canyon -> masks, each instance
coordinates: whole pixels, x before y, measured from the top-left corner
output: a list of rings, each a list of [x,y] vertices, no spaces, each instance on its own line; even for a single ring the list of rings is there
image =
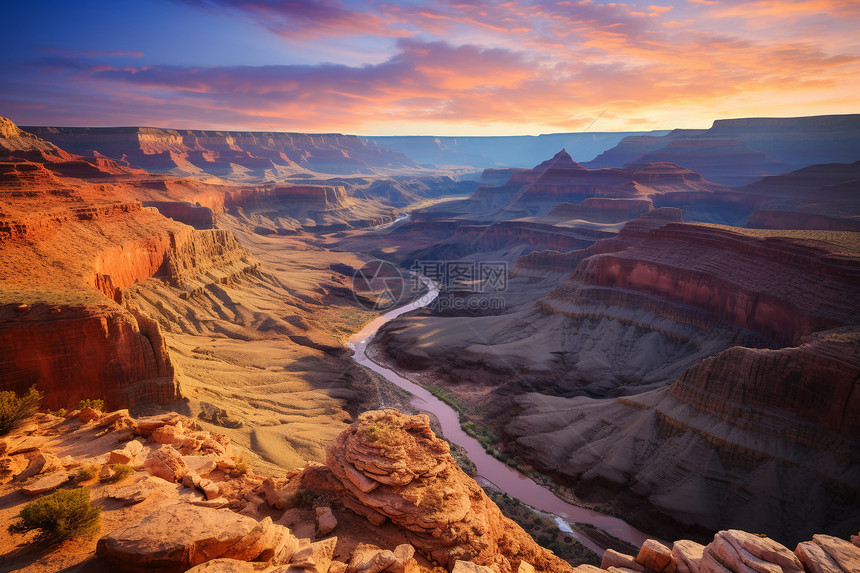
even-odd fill
[[[348,340],[372,320],[376,293],[354,293],[353,275],[371,259],[397,264],[407,285],[418,271],[437,282],[440,300],[387,322],[367,345],[368,357],[454,405],[465,430],[491,454],[571,503],[616,516],[662,540],[684,537],[665,560],[678,570],[740,572],[725,547],[738,545],[745,529],[799,551],[787,570],[812,572],[839,554],[829,536],[846,539],[860,531],[858,504],[860,264],[857,115],[816,118],[718,120],[711,129],[629,134],[561,134],[534,139],[416,140],[348,136],[131,128],[18,127],[4,118],[0,125],[0,390],[42,390],[44,409],[73,411],[80,400],[101,398],[108,410],[129,409],[122,429],[145,428],[150,415],[169,433],[222,447],[212,476],[231,510],[231,528],[282,540],[238,558],[289,567],[293,556],[270,562],[296,536],[296,547],[348,566],[409,543],[417,561],[403,570],[556,571],[594,571],[600,560],[575,541],[583,534],[603,550],[604,570],[667,570],[630,545],[575,523],[572,543],[557,526],[551,535],[529,524],[547,517],[531,511],[519,526],[500,512],[488,475],[471,476],[461,448],[438,439],[439,421],[419,414],[409,394],[351,358]],[[155,469],[159,441],[145,429],[135,485],[160,491],[146,507],[190,518],[188,493],[210,487]],[[94,567],[119,566],[138,529],[119,533],[120,512],[108,521],[117,536],[74,554]],[[93,428],[75,416],[38,415],[32,436],[68,435],[67,448]],[[340,525],[337,542],[314,540],[317,509],[329,503]],[[5,441],[9,468],[29,464],[33,453]],[[61,472],[110,454],[106,451],[70,454]],[[239,456],[253,471],[233,488],[229,473]],[[545,550],[549,540],[575,552],[565,561]],[[539,154],[534,166],[511,164],[511,157]],[[449,271],[459,264],[473,273],[454,278]],[[484,266],[503,270],[499,276],[482,275]]]
[[[471,201],[414,212],[425,228],[450,220],[462,221],[453,234],[399,258],[505,260],[511,270],[505,293],[482,293],[477,284],[453,294],[469,309],[468,300],[503,296],[503,311],[476,312],[435,309],[402,317],[381,328],[376,356],[404,376],[441,386],[471,421],[490,430],[496,450],[513,464],[553,476],[558,490],[610,510],[623,506],[625,519],[645,530],[704,536],[716,528],[742,524],[792,544],[828,527],[843,537],[857,527],[855,472],[858,431],[854,426],[858,373],[856,360],[858,266],[854,210],[836,208],[846,195],[801,192],[829,185],[826,177],[813,185],[810,173],[826,172],[852,189],[850,166],[807,168],[740,189],[722,186],[662,193],[659,185],[708,185],[701,177],[663,163],[638,168],[588,170],[561,153],[529,172],[514,171],[500,187],[480,187]],[[485,212],[488,220],[532,193],[546,214],[505,221],[507,226],[555,225],[560,235],[601,228],[586,244],[549,247],[526,235],[508,232],[508,243],[468,240],[459,229],[472,227],[482,201],[496,191],[504,197],[501,209]],[[714,197],[730,203],[758,229],[715,224]],[[790,504],[801,492],[817,509],[814,513]],[[636,180],[643,173],[655,173],[648,187]],[[821,199],[804,212],[801,197]],[[689,215],[712,222],[682,222]],[[760,209],[779,200],[781,210]],[[484,226],[490,237],[500,222]],[[583,186],[588,177],[604,185]]]

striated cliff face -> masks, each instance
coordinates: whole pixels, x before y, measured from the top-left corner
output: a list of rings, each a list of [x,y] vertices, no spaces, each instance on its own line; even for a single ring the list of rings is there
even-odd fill
[[[180,175],[210,175],[241,180],[272,180],[292,174],[310,171],[337,174],[372,173],[376,170],[414,169],[420,167],[403,154],[380,147],[370,140],[337,134],[309,134],[266,132],[237,132],[163,129],[144,127],[100,128],[25,127],[28,131],[74,153],[91,157],[95,152],[111,158],[127,160],[131,165],[155,172],[168,172]]]
[[[560,299],[582,301],[588,290],[619,289],[657,298],[671,305],[681,305],[702,310],[715,319],[761,335],[782,344],[795,343],[805,336],[814,332],[853,323],[860,318],[860,310],[853,297],[860,267],[855,259],[808,244],[781,239],[752,237],[717,228],[674,223],[651,232],[645,240],[621,252],[598,255],[586,259],[569,279],[568,286],[564,286],[545,303],[550,308],[562,308],[553,301]]]
[[[122,289],[153,277],[162,277],[176,287],[193,290],[211,282],[220,282],[253,270],[255,266],[248,253],[238,242],[231,232],[223,230],[185,230],[173,231],[107,248],[99,254],[95,262],[95,286],[110,298],[122,302]]]
[[[98,168],[104,176],[97,182],[74,170],[67,172],[56,167],[82,163],[65,152],[52,152],[52,145],[1,122],[4,137],[0,142],[15,153],[43,152],[40,163],[28,163],[15,156],[0,169],[4,175],[0,191],[4,205],[0,214],[0,253],[5,264],[0,267],[0,378],[5,389],[24,391],[33,384],[46,394],[46,404],[54,408],[72,406],[82,398],[103,398],[110,407],[131,407],[144,402],[169,403],[180,397],[177,373],[158,324],[136,306],[128,305],[123,293],[130,287],[157,276],[187,293],[254,271],[256,264],[227,230],[195,230],[134,201],[135,187],[125,179],[129,169],[119,169],[123,182],[105,180],[116,163],[99,157],[83,163]]]
[[[546,316],[529,322],[540,334],[556,322],[559,314],[568,318],[567,385],[581,381],[596,390],[604,370],[615,371],[617,359],[630,370],[616,372],[632,381],[633,366],[653,363],[641,381],[663,380],[641,392],[615,399],[604,398],[612,393],[562,398],[570,388],[532,385],[529,393],[513,399],[515,412],[505,429],[514,444],[513,451],[568,484],[583,498],[609,500],[629,508],[629,519],[645,529],[694,532],[734,525],[765,532],[783,541],[796,542],[819,530],[844,535],[856,528],[858,427],[860,364],[857,351],[858,283],[857,234],[853,233],[754,230],[674,223],[638,234],[621,249],[628,227],[615,239],[596,244],[552,294],[537,303]],[[524,273],[537,264],[550,265],[563,255],[550,253],[523,262]],[[671,355],[672,339],[690,345]],[[815,510],[793,503],[802,495]],[[638,330],[633,339],[620,324]],[[630,343],[640,347],[633,353],[623,353]],[[604,346],[590,341],[601,335],[606,338]]]
[[[372,226],[393,221],[395,210],[371,199],[359,201],[349,196],[343,186],[296,185],[267,188],[246,188],[227,192],[225,199],[225,208],[229,213],[257,226],[264,232],[288,234],[301,230],[330,231]]]
[[[197,229],[210,229],[214,228],[216,221],[216,215],[210,207],[193,204],[189,202],[175,201],[144,201],[142,206],[154,207],[163,215],[191,226]]]
[[[253,270],[255,264],[229,231],[197,231],[159,216],[155,211],[135,203],[109,205],[71,211],[55,211],[52,217],[35,216],[7,224],[5,239],[0,250],[10,265],[0,277],[5,288],[3,314],[0,323],[0,370],[5,388],[21,391],[34,384],[46,394],[46,403],[55,408],[72,406],[81,398],[103,397],[110,407],[132,407],[143,402],[168,403],[180,398],[177,376],[157,322],[124,303],[124,289],[153,277],[161,277],[188,292]],[[100,302],[96,289],[117,303]]]
[[[179,387],[166,345],[157,326],[150,320],[109,304],[67,305],[33,304],[22,311],[17,304],[0,305],[0,386],[4,390],[22,391],[34,384],[46,395],[42,404],[53,409],[62,408],[73,409],[80,399],[102,397],[108,407],[132,407],[143,402],[166,404],[180,398]]]
[[[670,388],[670,395],[681,402],[730,424],[745,425],[760,429],[770,426],[775,433],[803,446],[822,447],[825,439],[835,432],[850,438],[860,437],[860,352],[858,331],[846,330],[821,334],[798,346],[774,350],[733,347],[686,370]]]

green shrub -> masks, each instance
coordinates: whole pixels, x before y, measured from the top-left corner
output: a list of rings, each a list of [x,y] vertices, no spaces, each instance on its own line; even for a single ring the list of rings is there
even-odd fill
[[[57,410],[48,410],[47,413],[54,416],[64,418],[68,412],[65,408],[61,408]]]
[[[402,439],[401,432],[399,428],[384,423],[382,424],[371,424],[364,429],[369,442],[381,445],[394,445],[400,443]]]
[[[99,471],[99,467],[96,465],[89,464],[91,465],[82,466],[78,471],[75,480],[78,483],[85,482],[94,479],[97,475]]]
[[[118,482],[130,476],[134,473],[134,469],[130,465],[118,463],[119,464],[112,464],[111,467],[114,473],[112,477],[110,478],[109,482]]]
[[[55,541],[81,537],[88,538],[99,532],[101,507],[91,505],[89,492],[84,488],[77,489],[61,489],[48,496],[27,504],[18,515],[18,520],[8,528],[16,534],[38,529],[41,537]]]
[[[12,391],[4,391],[0,392],[0,435],[6,434],[23,424],[24,421],[32,416],[38,411],[39,405],[43,395],[34,388],[36,387],[31,387],[26,395],[19,397]]]
[[[82,410],[86,408],[92,408],[93,410],[104,411],[104,400],[100,399],[83,399],[79,401],[77,409]]]

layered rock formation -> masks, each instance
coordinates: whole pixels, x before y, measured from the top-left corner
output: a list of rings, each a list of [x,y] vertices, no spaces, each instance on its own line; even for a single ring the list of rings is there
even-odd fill
[[[164,129],[144,127],[100,128],[25,127],[24,129],[69,151],[90,157],[96,152],[110,158],[127,160],[131,165],[153,172],[171,173],[179,175],[204,174],[240,180],[271,180],[297,173],[305,173],[309,170],[322,173],[372,173],[376,170],[414,169],[419,166],[402,154],[383,148],[365,139],[337,134],[309,134],[266,132],[232,132]]]
[[[553,158],[552,164],[542,171],[534,181],[529,183],[514,195],[504,209],[513,211],[524,210],[529,214],[544,214],[555,205],[564,202],[580,203],[585,200],[596,197],[607,198],[651,198],[672,192],[698,192],[711,193],[722,190],[721,186],[709,182],[697,173],[672,163],[658,162],[639,164],[623,169],[587,169],[569,160],[569,156],[560,153]]]
[[[110,407],[132,407],[147,401],[165,404],[180,398],[177,374],[158,323],[136,307],[124,305],[123,289],[156,276],[188,292],[252,272],[256,265],[230,232],[219,230],[198,231],[165,217],[134,200],[134,188],[127,182],[133,171],[124,168],[119,175],[102,170],[99,184],[79,177],[56,176],[56,166],[74,157],[5,122],[0,142],[10,154],[5,180],[0,188],[5,203],[0,224],[0,251],[7,263],[0,272],[2,315],[0,322],[0,369],[3,389],[22,391],[34,384],[46,394],[46,403],[55,408],[68,407],[83,398],[104,398]],[[19,154],[39,154],[41,163],[23,163]],[[89,165],[115,165],[98,157]]]
[[[808,334],[856,322],[860,317],[860,310],[853,301],[857,272],[856,259],[840,249],[803,241],[755,236],[753,230],[742,234],[717,227],[680,224],[670,224],[649,233],[646,240],[618,253],[597,255],[584,261],[565,284],[543,304],[556,311],[563,311],[562,298],[584,305],[592,285],[596,295],[601,296],[608,289],[630,291],[671,304],[703,310],[709,318],[760,334],[781,344],[795,343]],[[848,235],[845,240],[853,242],[854,238]]]
[[[411,543],[428,558],[452,570],[457,560],[473,561],[502,573],[517,571],[522,560],[542,571],[568,571],[570,566],[539,546],[517,525],[505,517],[473,480],[462,472],[449,454],[449,445],[432,434],[427,415],[408,416],[392,410],[363,413],[355,424],[341,434],[329,449],[326,470],[312,469],[302,478],[307,485],[320,491],[335,491],[348,507],[365,514],[372,523],[381,524],[387,518],[404,530]]]
[[[602,378],[591,370],[597,358],[582,341],[585,326],[603,332],[609,322],[639,328],[638,342],[685,338],[694,346],[675,355],[643,380],[660,380],[652,391],[613,400],[550,397],[548,390],[513,399],[520,409],[505,430],[517,440],[516,452],[543,469],[564,477],[581,495],[594,498],[609,495],[631,509],[633,521],[645,528],[667,527],[666,515],[683,527],[715,528],[733,522],[791,542],[823,530],[844,535],[851,529],[858,494],[852,475],[857,463],[856,389],[860,365],[857,361],[857,250],[855,234],[731,230],[696,225],[670,224],[649,232],[643,240],[623,250],[586,257],[556,291],[539,303],[548,316],[532,324],[552,324],[558,312],[573,320],[575,343],[565,358],[569,370],[580,372],[569,380],[588,380],[592,386]],[[654,345],[624,356],[627,369],[654,359]],[[820,510],[812,512],[789,503],[803,489]],[[694,294],[700,288],[709,292],[701,297]],[[762,344],[775,349],[751,349]]]
[[[588,169],[573,161],[564,149],[530,170],[514,170],[502,185],[481,185],[468,201],[429,208],[418,212],[416,216],[454,216],[495,220],[503,220],[525,216],[567,217],[571,219],[582,219],[596,223],[615,223],[632,219],[646,212],[652,206],[674,206],[678,203],[721,201],[729,189],[704,179],[699,173],[673,163],[657,162],[632,164],[624,168]],[[760,203],[763,198],[755,198],[753,205]]]
[[[739,194],[765,199],[761,204],[762,209],[783,211],[788,210],[797,211],[811,215],[821,215],[831,218],[847,219],[856,218],[860,208],[860,201],[856,192],[860,185],[860,160],[852,163],[838,164],[817,164],[785,174],[767,177],[738,189]],[[793,228],[815,228],[808,226],[826,223],[815,218],[808,222],[803,222],[798,215],[785,214],[786,218],[781,228],[792,228],[787,225],[798,224],[803,226]],[[827,223],[828,227],[817,227],[827,229],[834,223]]]
[[[38,304],[30,305],[22,312],[19,305],[7,304],[0,307],[0,389],[22,391],[34,384],[44,393],[44,404],[53,408],[70,408],[84,398],[101,397],[111,406],[131,407],[147,401],[166,404],[180,398],[179,387],[165,342],[156,324],[142,315],[135,316],[113,305],[58,305]]]
[[[349,196],[343,186],[297,185],[267,188],[246,188],[226,193],[225,210],[245,220],[271,232],[287,234],[304,229],[325,232],[356,227],[367,227],[393,221],[395,211],[372,200],[359,201]]]
[[[785,543],[795,543],[819,531],[846,536],[858,526],[856,507],[858,492],[854,475],[858,462],[855,389],[859,369],[856,354],[857,332],[825,334],[800,347],[772,351],[732,348],[687,369],[671,387],[610,401],[582,398],[564,399],[534,394],[515,399],[520,409],[508,428],[520,447],[517,451],[545,470],[571,482],[580,497],[612,499],[627,508],[626,517],[642,527],[665,531],[684,531],[700,540],[707,532],[732,522],[765,533]],[[810,504],[796,504],[800,497]]]

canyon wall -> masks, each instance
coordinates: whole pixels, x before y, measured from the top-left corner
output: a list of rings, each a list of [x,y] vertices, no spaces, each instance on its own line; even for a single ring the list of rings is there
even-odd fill
[[[560,203],[547,213],[547,217],[557,217],[581,219],[593,222],[614,223],[635,219],[654,208],[653,203],[648,199],[614,199],[593,197],[583,200],[582,204]]]
[[[146,127],[98,128],[33,127],[23,129],[74,153],[90,157],[97,153],[115,159],[127,160],[132,166],[155,172],[169,172],[177,174],[205,174],[228,178],[269,180],[297,173],[315,172],[341,174],[372,173],[377,169],[390,170],[419,168],[417,164],[401,153],[380,147],[368,139],[337,134],[310,134],[267,132],[236,132],[162,129]]]
[[[215,227],[216,219],[216,215],[210,207],[193,204],[189,202],[173,201],[144,201],[142,206],[153,207],[165,216],[191,226],[197,229],[211,229]]]
[[[860,494],[855,476],[860,448],[858,441],[858,332],[854,328],[818,334],[799,346],[774,350],[733,347],[689,367],[672,385],[647,393],[615,399],[567,398],[530,394],[515,398],[517,412],[506,429],[516,444],[515,451],[571,486],[579,496],[624,505],[628,520],[644,529],[705,540],[716,529],[736,526],[763,533],[790,545],[819,532],[846,537],[860,527],[856,510]]]
[[[702,309],[715,318],[746,330],[756,332],[781,344],[795,343],[807,334],[851,323],[860,318],[860,309],[852,299],[853,282],[860,271],[855,259],[827,253],[786,240],[747,237],[712,227],[704,227],[675,223],[651,232],[647,240],[621,252],[594,256],[584,261],[569,280],[585,287],[620,289],[645,294],[668,302]]]
[[[43,405],[53,409],[61,408],[74,409],[80,399],[103,398],[108,408],[133,407],[144,402],[167,404],[180,398],[180,389],[166,345],[157,326],[147,319],[110,304],[67,305],[43,303],[23,306],[11,304],[0,306],[0,388],[21,393],[33,384],[45,394]]]
[[[328,232],[356,227],[368,227],[394,221],[395,210],[371,199],[359,200],[349,196],[343,186],[305,185],[291,185],[266,188],[250,187],[227,192],[225,198],[225,209],[230,213],[249,223],[256,225],[261,232],[289,234],[302,230]]]

